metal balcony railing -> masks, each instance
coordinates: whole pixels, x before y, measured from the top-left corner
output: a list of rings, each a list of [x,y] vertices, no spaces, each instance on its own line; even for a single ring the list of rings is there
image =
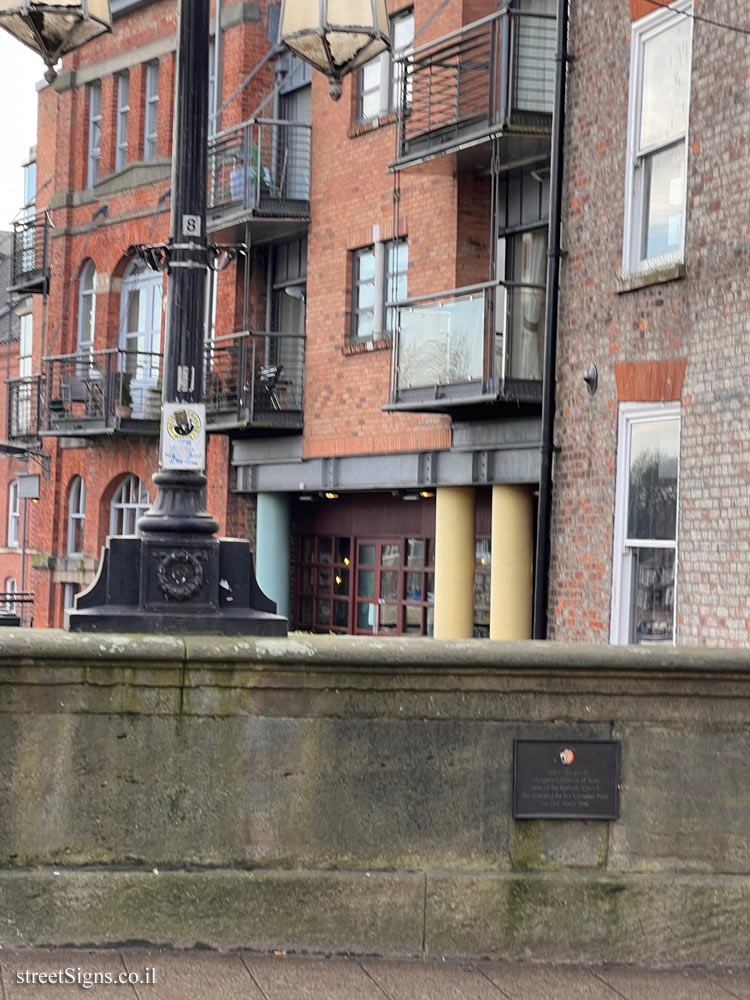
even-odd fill
[[[539,394],[542,376],[545,303],[545,286],[505,282],[491,282],[425,296],[415,297],[393,304],[398,312],[393,354],[391,403],[398,404],[414,399],[430,400],[446,398],[469,401],[480,396],[500,396],[534,401]]]
[[[305,348],[305,335],[246,331],[214,339],[208,347],[204,371],[204,397],[206,402],[208,427],[218,429],[252,425],[296,429],[302,427]]]
[[[304,220],[309,219],[309,199],[311,144],[311,128],[310,124],[270,119],[253,119],[224,131],[209,139],[208,151],[208,210],[210,223],[228,216],[248,215],[266,218],[288,218]]]
[[[122,425],[125,421],[160,421],[162,353],[109,349],[46,358],[46,394],[43,425],[45,430],[52,433],[72,433],[84,429],[88,432],[109,430]]]
[[[30,293],[46,291],[49,279],[48,250],[49,231],[52,226],[47,212],[41,212],[36,214],[26,216],[22,219],[13,223],[12,257],[11,262],[11,290]]]
[[[544,137],[550,133],[554,94],[555,72],[556,14],[505,9],[401,56],[398,162],[419,159],[457,148],[486,136],[508,133]]]
[[[8,408],[7,426],[9,440],[29,439],[39,435],[42,425],[43,389],[43,380],[40,374],[20,377],[6,380]]]

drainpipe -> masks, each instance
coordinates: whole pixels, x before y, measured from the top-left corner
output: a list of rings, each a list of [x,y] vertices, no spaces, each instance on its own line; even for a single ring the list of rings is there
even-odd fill
[[[565,118],[566,77],[568,57],[567,47],[569,0],[558,0],[555,98],[552,135],[548,254],[546,288],[545,334],[541,431],[541,462],[537,525],[537,541],[534,572],[533,625],[533,639],[547,639],[547,606],[548,602],[553,470],[555,397],[560,259],[562,255],[561,244],[561,217],[564,167],[563,150]]]

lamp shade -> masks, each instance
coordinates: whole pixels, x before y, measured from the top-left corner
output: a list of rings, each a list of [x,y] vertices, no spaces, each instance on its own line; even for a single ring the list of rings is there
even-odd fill
[[[279,42],[327,76],[331,84],[331,96],[336,99],[341,95],[341,79],[350,71],[390,47],[389,24],[385,0],[283,0],[280,19]]]
[[[0,25],[40,55],[51,70],[61,56],[79,47],[103,32],[111,31],[112,21],[108,0],[57,0],[53,2],[36,2],[32,0],[0,0]]]

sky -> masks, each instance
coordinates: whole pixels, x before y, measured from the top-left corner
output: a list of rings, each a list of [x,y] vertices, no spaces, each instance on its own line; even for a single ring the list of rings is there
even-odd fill
[[[23,173],[21,166],[28,156],[29,148],[36,144],[37,96],[35,85],[43,76],[45,67],[41,58],[16,40],[6,30],[0,30],[0,230],[9,230],[11,222],[23,205]]]

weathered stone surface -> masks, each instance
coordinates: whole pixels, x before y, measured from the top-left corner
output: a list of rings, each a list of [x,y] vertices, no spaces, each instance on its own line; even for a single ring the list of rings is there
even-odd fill
[[[567,872],[551,874],[428,874],[425,941],[427,953],[433,956],[477,956],[547,961],[649,964],[671,966],[698,965],[739,965],[747,962],[747,942],[750,931],[750,880],[744,877],[599,875]]]
[[[6,918],[0,925],[0,944],[4,948],[36,944],[61,945],[71,942],[99,945],[141,940],[183,948],[203,945],[224,950],[247,947],[261,951],[284,949],[297,951],[419,954],[422,945],[424,881],[418,874],[281,871],[243,871],[159,872],[62,870],[56,875],[52,871],[0,873],[0,910]]]
[[[274,943],[286,948],[414,953],[440,954],[600,961],[741,962],[750,916],[750,802],[745,779],[750,740],[750,653],[735,650],[601,649],[538,644],[293,636],[286,639],[158,639],[7,630],[0,643],[0,909],[8,923],[8,941],[85,943],[130,937],[159,944],[200,941],[201,913],[212,941],[260,946],[253,922],[225,923],[219,887],[226,887],[229,913],[240,913],[240,886],[251,886]],[[556,739],[613,738],[621,740],[621,816],[617,822],[512,820],[512,759],[514,738]],[[409,888],[408,932],[366,894],[363,913],[375,912],[371,931],[354,934],[354,918],[337,894],[360,879]],[[92,923],[88,912],[106,914],[111,891],[122,923]],[[300,914],[326,911],[327,931],[296,920]],[[290,919],[291,938],[270,913],[271,906]],[[171,872],[151,885],[145,873],[154,868]],[[37,866],[64,871],[59,877],[33,871]]]

